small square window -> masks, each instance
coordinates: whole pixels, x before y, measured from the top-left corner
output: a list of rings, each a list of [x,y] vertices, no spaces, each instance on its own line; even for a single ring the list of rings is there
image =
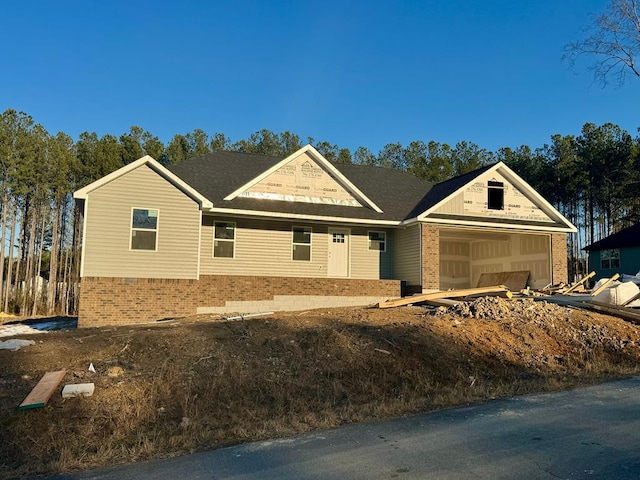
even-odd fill
[[[131,250],[142,250],[155,251],[157,248],[157,241],[158,221],[159,211],[156,209],[145,209],[135,208],[132,210],[131,233],[130,246]]]
[[[311,261],[311,235],[312,231],[311,227],[293,227],[292,232],[292,259],[296,261]]]
[[[368,231],[368,249],[374,251],[386,252],[386,232],[380,231]]]
[[[221,258],[234,258],[235,234],[236,224],[232,222],[214,222],[214,245],[213,256]]]

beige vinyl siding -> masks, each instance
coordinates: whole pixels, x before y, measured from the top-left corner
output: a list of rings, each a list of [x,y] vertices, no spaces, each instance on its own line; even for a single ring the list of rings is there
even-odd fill
[[[114,277],[198,279],[198,257],[200,222],[200,212],[198,204],[150,168],[144,165],[88,193],[86,205],[83,277]],[[157,251],[130,250],[132,208],[158,209]]]
[[[434,211],[437,213],[452,214],[464,214],[464,193],[462,192],[452,198],[447,202]]]
[[[393,263],[393,232],[389,230],[380,228],[376,228],[357,227],[351,229],[351,278],[366,279],[393,279],[394,266]],[[375,251],[368,248],[368,234],[369,230],[382,231],[386,233],[386,252]]]
[[[295,223],[266,221],[231,217],[206,216],[203,218],[200,269],[201,275],[241,275],[264,276],[309,277],[327,277],[327,259],[328,243],[326,226],[296,221]],[[236,222],[234,258],[213,258],[213,221],[227,221]],[[311,261],[293,261],[292,256],[292,229],[293,225],[312,228],[311,253]]]
[[[396,279],[406,281],[408,285],[421,285],[420,231],[420,226],[417,224],[404,229],[399,229],[394,231],[394,275]]]

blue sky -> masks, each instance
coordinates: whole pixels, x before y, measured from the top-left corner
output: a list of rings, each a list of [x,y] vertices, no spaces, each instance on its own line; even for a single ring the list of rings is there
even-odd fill
[[[307,2],[303,1],[84,1],[5,2],[0,9],[0,36],[2,43],[0,86],[0,111],[10,108],[26,112],[51,133],[62,131],[76,139],[82,131],[120,135],[136,124],[168,142],[173,135],[199,128],[210,134],[222,131],[235,142],[263,128],[277,132],[288,131],[352,149],[365,145],[375,153],[388,142],[434,141],[452,144],[465,139],[491,151],[506,146],[542,146],[554,133],[578,135],[583,124],[613,122],[636,136],[639,125],[640,80],[630,76],[625,86],[601,88],[582,64],[574,73],[561,59],[564,44],[577,39],[592,14],[605,10],[606,0],[539,0],[528,3],[510,0],[354,1]]]

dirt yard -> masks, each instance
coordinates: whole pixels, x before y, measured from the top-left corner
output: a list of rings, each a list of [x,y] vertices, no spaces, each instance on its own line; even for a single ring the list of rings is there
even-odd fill
[[[18,351],[0,350],[0,479],[68,472],[134,461],[172,456],[249,441],[284,436],[356,422],[370,421],[506,396],[561,389],[640,373],[640,327],[613,317],[537,302],[486,297],[461,307],[433,309],[406,306],[393,309],[351,308],[288,313],[225,322],[207,315],[164,323],[61,331],[13,337],[37,342]],[[45,408],[19,411],[18,406],[46,371],[66,369],[66,376]],[[94,396],[62,400],[60,393],[63,384],[94,382]],[[96,373],[87,370],[92,363]]]

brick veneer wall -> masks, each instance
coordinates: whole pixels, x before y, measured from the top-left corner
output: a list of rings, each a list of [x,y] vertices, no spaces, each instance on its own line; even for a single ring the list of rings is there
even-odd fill
[[[439,227],[434,225],[426,224],[421,224],[421,235],[422,287],[423,290],[438,290],[440,287],[440,250],[439,245],[440,241],[439,234]]]
[[[78,326],[90,326],[124,324],[155,321],[159,319],[195,315],[198,307],[224,306],[226,301],[242,301],[271,300],[276,295],[369,297],[400,297],[400,280],[376,280],[284,277],[224,276],[202,276],[200,280],[87,277],[81,278]]]
[[[566,234],[552,234],[551,237],[552,272],[552,283],[557,284],[561,282],[568,283],[568,256],[567,249]]]

